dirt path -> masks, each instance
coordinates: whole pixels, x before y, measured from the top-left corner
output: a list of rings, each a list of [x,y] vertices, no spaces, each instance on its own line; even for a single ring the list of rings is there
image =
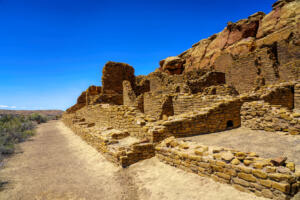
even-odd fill
[[[120,169],[108,162],[92,148],[83,142],[80,138],[73,134],[60,122],[53,121],[38,127],[37,134],[32,140],[21,144],[20,148],[23,152],[15,155],[9,159],[4,168],[0,172],[0,178],[10,181],[5,190],[0,193],[0,199],[15,200],[24,199],[28,200],[37,199],[45,200],[60,199],[127,199],[125,189],[118,178]]]
[[[5,180],[9,182],[0,193],[0,200],[86,200],[178,200],[245,200],[263,199],[250,194],[239,192],[232,187],[227,185],[217,183],[208,178],[203,178],[191,173],[187,173],[183,171],[164,164],[154,158],[137,163],[126,169],[122,169],[113,165],[107,161],[95,150],[84,142],[67,128],[59,121],[52,121],[39,127],[36,136],[29,141],[20,144],[20,148],[23,153],[18,153],[7,160],[4,169],[0,169],[0,179]]]

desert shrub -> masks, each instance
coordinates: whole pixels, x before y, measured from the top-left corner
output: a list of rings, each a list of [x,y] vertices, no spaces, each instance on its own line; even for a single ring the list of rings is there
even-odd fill
[[[30,120],[32,121],[36,121],[38,124],[47,122],[49,119],[47,116],[37,113],[33,113],[35,114],[31,114],[29,117]]]
[[[35,132],[35,127],[37,124],[46,122],[48,119],[47,117],[39,114],[33,114],[29,116],[13,115],[0,115],[0,164],[4,154],[5,155],[14,153],[15,148],[15,144],[21,142],[25,141],[27,138],[33,136]],[[0,179],[0,189],[2,184]]]
[[[33,114],[29,116],[6,115],[4,115],[0,116],[0,155],[3,154],[9,154],[14,152],[14,144],[25,141],[28,137],[32,136],[35,132],[34,129],[37,124],[47,122],[48,118],[46,116],[38,114]]]

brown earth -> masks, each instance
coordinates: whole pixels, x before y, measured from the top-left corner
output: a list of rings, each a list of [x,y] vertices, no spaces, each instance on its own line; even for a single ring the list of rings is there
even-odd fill
[[[10,158],[6,159],[4,168],[0,172],[0,179],[8,182],[0,193],[0,199],[6,200],[49,199],[89,199],[87,200],[102,199],[117,200],[124,199],[133,200],[137,199],[154,200],[174,199],[181,200],[194,200],[198,199],[205,200],[245,200],[263,199],[247,193],[240,192],[228,185],[217,183],[208,178],[204,178],[194,174],[188,173],[164,164],[160,162],[155,158],[149,159],[135,164],[126,169],[117,167],[104,159],[98,152],[84,142],[67,128],[59,121],[52,121],[39,127],[37,133],[31,140],[20,144],[19,148],[19,152]]]

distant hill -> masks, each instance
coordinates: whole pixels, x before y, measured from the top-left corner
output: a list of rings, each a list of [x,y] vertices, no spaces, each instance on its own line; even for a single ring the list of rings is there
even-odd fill
[[[35,113],[44,114],[42,115],[53,116],[60,115],[65,111],[59,110],[6,110],[0,109],[0,115],[6,114],[19,115],[30,115]]]

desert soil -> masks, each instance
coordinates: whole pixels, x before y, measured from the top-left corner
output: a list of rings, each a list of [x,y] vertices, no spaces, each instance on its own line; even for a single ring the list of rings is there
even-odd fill
[[[262,199],[251,194],[239,192],[232,187],[228,185],[217,183],[208,178],[206,178],[171,167],[160,162],[155,158],[149,159],[135,164],[126,169],[118,167],[105,160],[103,156],[73,133],[59,121],[52,121],[38,127],[36,135],[30,140],[19,145],[18,153],[5,160],[4,166],[0,171],[0,180],[8,182],[0,193],[0,200],[115,200],[206,200],[246,200]]]

